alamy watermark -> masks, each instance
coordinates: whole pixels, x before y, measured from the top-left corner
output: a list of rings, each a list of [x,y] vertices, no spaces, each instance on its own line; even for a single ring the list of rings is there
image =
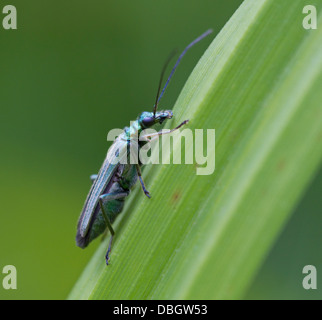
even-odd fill
[[[312,289],[317,289],[317,271],[315,266],[311,265],[305,265],[302,271],[303,274],[307,274],[306,275],[303,279],[302,284],[303,288],[307,290]]]
[[[124,130],[120,129],[114,129],[110,131],[107,136],[107,141],[115,141],[108,152],[110,163],[114,164],[118,163],[125,164],[170,164],[172,154],[172,164],[196,164],[196,175],[211,175],[215,169],[215,129],[197,129],[193,130],[186,128],[182,130],[176,130],[172,132],[166,129],[159,131],[152,129],[145,129],[139,135],[137,130],[134,130],[129,139]],[[135,126],[135,122],[131,122],[131,127]],[[184,149],[184,157],[181,150]]]
[[[15,266],[11,265],[7,265],[2,268],[2,273],[4,276],[2,282],[2,287],[6,290],[13,289],[17,289],[17,271]]]
[[[2,12],[5,15],[2,20],[2,25],[5,30],[13,29],[17,29],[17,10],[15,6],[11,5],[7,5],[3,7]]]
[[[302,24],[304,29],[308,30],[311,29],[317,29],[317,11],[315,6],[313,5],[307,5],[303,7],[302,13],[306,15],[303,20]]]

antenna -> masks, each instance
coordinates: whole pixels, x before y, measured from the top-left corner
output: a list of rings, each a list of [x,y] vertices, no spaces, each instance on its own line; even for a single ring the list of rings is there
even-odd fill
[[[167,67],[169,63],[173,57],[177,52],[177,50],[173,50],[167,59],[163,67],[160,78],[158,89],[156,97],[155,104],[153,110],[154,118],[156,112],[159,100],[159,93],[160,95],[161,86],[163,79],[164,74]]]
[[[208,35],[214,31],[211,29],[209,29],[201,35],[189,44],[183,51],[177,60],[172,70],[160,95],[158,91],[157,99],[156,103],[154,107],[154,114],[155,114],[157,107],[158,103],[162,97],[174,73],[181,60],[188,50],[194,45],[200,41]],[[165,68],[162,72],[162,77],[165,70]],[[160,89],[162,79],[161,80],[159,86]],[[166,65],[165,66],[168,64],[169,60],[168,60]]]

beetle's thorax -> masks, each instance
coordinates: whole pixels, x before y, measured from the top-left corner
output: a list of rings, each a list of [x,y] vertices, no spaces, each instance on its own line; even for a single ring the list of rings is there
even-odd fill
[[[131,126],[127,128],[126,128],[125,132],[128,140],[134,140],[134,139],[138,140],[138,137],[142,130],[142,129],[138,121],[139,120],[134,120],[136,121],[131,122]]]

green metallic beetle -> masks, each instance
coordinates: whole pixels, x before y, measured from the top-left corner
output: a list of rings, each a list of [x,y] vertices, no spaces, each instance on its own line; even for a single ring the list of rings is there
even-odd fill
[[[129,157],[129,148],[135,148],[139,149],[154,138],[165,133],[170,133],[179,128],[188,122],[187,119],[175,128],[166,132],[159,132],[152,134],[140,136],[140,133],[144,130],[151,127],[156,124],[161,124],[167,119],[171,119],[173,115],[172,111],[168,110],[157,112],[158,104],[169,82],[181,59],[188,49],[212,32],[211,28],[204,33],[188,45],[179,57],[169,76],[160,95],[160,91],[163,75],[170,59],[169,58],[162,71],[153,112],[144,112],[134,121],[130,127],[125,127],[123,132],[116,139],[108,151],[107,155],[98,174],[90,176],[93,183],[86,200],[78,222],[77,228],[76,243],[78,247],[85,248],[94,239],[100,235],[108,228],[111,234],[107,252],[105,257],[107,266],[108,264],[113,238],[115,234],[112,225],[117,215],[122,211],[125,199],[129,194],[131,189],[139,178],[143,190],[146,196],[151,197],[144,184],[141,173],[141,163],[131,164],[130,161],[123,161],[122,157]],[[134,143],[133,136],[140,137],[140,141]]]

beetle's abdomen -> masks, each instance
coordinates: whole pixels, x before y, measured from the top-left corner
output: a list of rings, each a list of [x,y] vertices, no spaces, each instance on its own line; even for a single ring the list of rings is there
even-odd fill
[[[116,176],[113,177],[114,181],[112,184],[108,185],[102,194],[108,194],[123,193],[129,191],[133,187],[137,180],[137,171],[135,165],[125,165],[123,168],[122,173],[120,177],[116,178]],[[100,235],[106,230],[107,226],[103,215],[100,209],[99,202],[95,209],[89,230],[85,237],[80,234],[79,227],[76,237],[76,243],[78,247],[84,248],[94,239]],[[108,201],[103,202],[104,209],[109,219],[110,223],[113,223],[118,214],[123,210],[125,197]]]
[[[88,243],[100,235],[106,230],[107,226],[104,218],[102,212],[98,205],[98,212],[95,220],[93,223],[92,227],[89,232],[89,236]],[[122,210],[124,206],[124,198],[120,199],[108,201],[103,204],[104,206],[105,211],[107,214],[110,222],[113,223],[116,217]]]
[[[90,227],[88,232],[85,237],[82,237],[79,231],[79,227],[76,237],[76,243],[78,247],[84,248],[94,239],[103,233],[107,227],[105,219],[100,208],[99,202],[96,207]],[[124,204],[124,197],[119,199],[115,199],[103,202],[104,208],[110,222],[113,223],[117,215],[122,211]],[[107,190],[105,190],[103,194],[118,193],[123,193],[124,189],[120,186],[119,181],[115,181],[111,186],[108,186]]]

